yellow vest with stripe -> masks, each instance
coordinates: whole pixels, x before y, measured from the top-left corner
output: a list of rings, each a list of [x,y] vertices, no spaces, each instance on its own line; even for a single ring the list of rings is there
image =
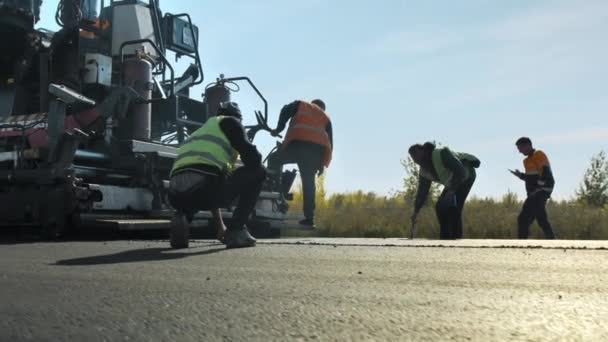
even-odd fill
[[[432,162],[438,177],[441,184],[445,186],[449,186],[453,176],[453,172],[444,166],[441,156],[442,151],[445,150],[454,155],[455,158],[461,161],[475,161],[478,159],[471,154],[457,152],[453,152],[446,147],[442,148],[437,148],[433,150],[432,155]],[[469,167],[465,166],[465,179],[469,178]]]
[[[193,133],[178,149],[178,155],[174,163],[171,171],[171,175],[177,170],[191,166],[204,164],[216,167],[223,172],[230,172],[234,166],[239,153],[234,149],[220,127],[220,123],[224,116],[217,116],[208,119],[204,125]]]

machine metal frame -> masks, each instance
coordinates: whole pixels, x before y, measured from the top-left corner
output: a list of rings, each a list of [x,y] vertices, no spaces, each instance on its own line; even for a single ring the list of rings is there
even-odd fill
[[[203,82],[203,70],[198,49],[198,30],[187,13],[162,15],[157,0],[142,1],[130,0],[101,2],[100,13],[97,18],[83,18],[81,6],[98,4],[95,0],[60,0],[56,17],[62,28],[57,32],[33,28],[41,2],[33,0],[20,5],[0,2],[0,34],[20,43],[4,55],[0,82],[0,225],[39,225],[48,237],[57,237],[69,228],[98,223],[112,223],[122,229],[166,229],[172,212],[167,200],[168,175],[179,145],[208,118],[216,115],[220,102],[230,100],[231,92],[226,84],[245,81],[257,93],[264,105],[263,113],[256,110],[257,125],[247,127],[249,139],[253,140],[257,132],[268,129],[268,102],[249,77],[219,78],[206,88],[203,102],[189,96],[192,87]],[[250,223],[255,233],[256,227],[267,231],[295,227],[287,221],[302,217],[287,214],[289,194],[281,191],[285,187],[268,180]],[[180,78],[166,56],[167,50],[194,61]],[[119,6],[128,6],[132,17],[113,18]],[[142,33],[137,39],[126,39],[115,32]],[[211,216],[201,211],[194,220],[204,222]],[[4,20],[10,13],[19,13],[18,19]],[[224,208],[226,218],[230,218],[231,208]]]

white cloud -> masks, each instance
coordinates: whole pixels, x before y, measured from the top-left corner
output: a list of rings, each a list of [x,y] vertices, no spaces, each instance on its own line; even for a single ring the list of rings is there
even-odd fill
[[[537,7],[508,18],[496,24],[488,29],[487,36],[495,40],[503,42],[534,42],[550,40],[559,40],[565,37],[592,32],[608,20],[608,2],[601,0],[588,0],[579,2],[572,1],[560,2],[555,1],[549,2],[549,6]]]
[[[574,144],[579,143],[600,142],[604,142],[608,137],[608,127],[604,128],[601,127],[597,128],[590,128],[578,129],[554,134],[544,135],[534,139],[534,140],[546,145],[549,144]]]
[[[491,23],[471,27],[448,30],[437,28],[439,23],[425,31],[391,31],[365,47],[365,55],[374,56],[384,64],[392,63],[392,73],[404,75],[415,66],[419,70],[423,70],[437,79],[445,78],[445,89],[434,89],[443,100],[430,105],[438,109],[468,106],[521,96],[557,87],[574,87],[585,82],[596,73],[608,73],[603,61],[608,58],[608,47],[605,43],[605,34],[608,29],[608,0],[580,2],[551,2],[547,5],[528,8],[505,18],[500,18]],[[448,67],[437,70],[437,65],[446,66],[454,65],[452,70],[459,72],[465,71],[470,77],[451,77]],[[434,57],[428,60],[421,58],[428,56]]]
[[[411,31],[391,31],[386,34],[365,47],[365,54],[375,56],[379,55],[399,57],[420,55],[436,53],[459,44],[464,40],[463,35],[455,33],[451,31],[415,32]]]

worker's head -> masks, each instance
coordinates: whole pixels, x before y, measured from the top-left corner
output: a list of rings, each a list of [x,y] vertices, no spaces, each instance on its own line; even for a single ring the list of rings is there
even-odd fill
[[[530,155],[533,151],[533,147],[530,138],[526,137],[521,137],[516,141],[516,145],[519,152],[526,156]]]
[[[233,102],[222,102],[219,107],[218,110],[218,116],[229,116],[234,117],[241,121],[242,117],[241,111],[237,103]]]
[[[419,165],[426,168],[432,163],[432,153],[435,148],[435,143],[427,142],[423,144],[415,144],[411,146],[408,150],[408,152],[414,162]]]
[[[322,109],[324,112],[326,108],[324,101],[323,103],[323,101],[319,99],[316,99],[311,102],[311,103],[316,105]]]

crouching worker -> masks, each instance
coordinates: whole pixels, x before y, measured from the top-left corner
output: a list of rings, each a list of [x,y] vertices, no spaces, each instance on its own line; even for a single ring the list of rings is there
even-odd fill
[[[221,105],[217,116],[209,118],[203,126],[194,132],[178,150],[178,154],[171,171],[169,194],[169,202],[177,210],[171,222],[170,241],[173,248],[188,248],[189,232],[189,225],[198,210],[210,210],[214,217],[214,223],[219,232],[218,237],[225,243],[227,248],[250,247],[255,246],[256,240],[248,231],[246,224],[254,208],[266,175],[261,156],[256,147],[247,139],[244,128],[241,123],[241,111],[236,103],[228,102]],[[231,221],[222,237],[224,225],[219,208],[228,206],[238,196],[239,200]],[[234,169],[234,165],[239,154],[244,166]]]
[[[419,173],[419,181],[412,220],[412,224],[416,224],[417,216],[427,198],[432,182],[439,182],[444,188],[436,204],[436,213],[440,227],[440,239],[459,239],[463,236],[462,213],[465,201],[476,178],[475,168],[480,167],[480,161],[474,156],[469,154],[453,152],[446,147],[437,149],[433,143],[428,142],[423,145],[417,144],[410,147],[408,152],[414,162],[420,166]]]

